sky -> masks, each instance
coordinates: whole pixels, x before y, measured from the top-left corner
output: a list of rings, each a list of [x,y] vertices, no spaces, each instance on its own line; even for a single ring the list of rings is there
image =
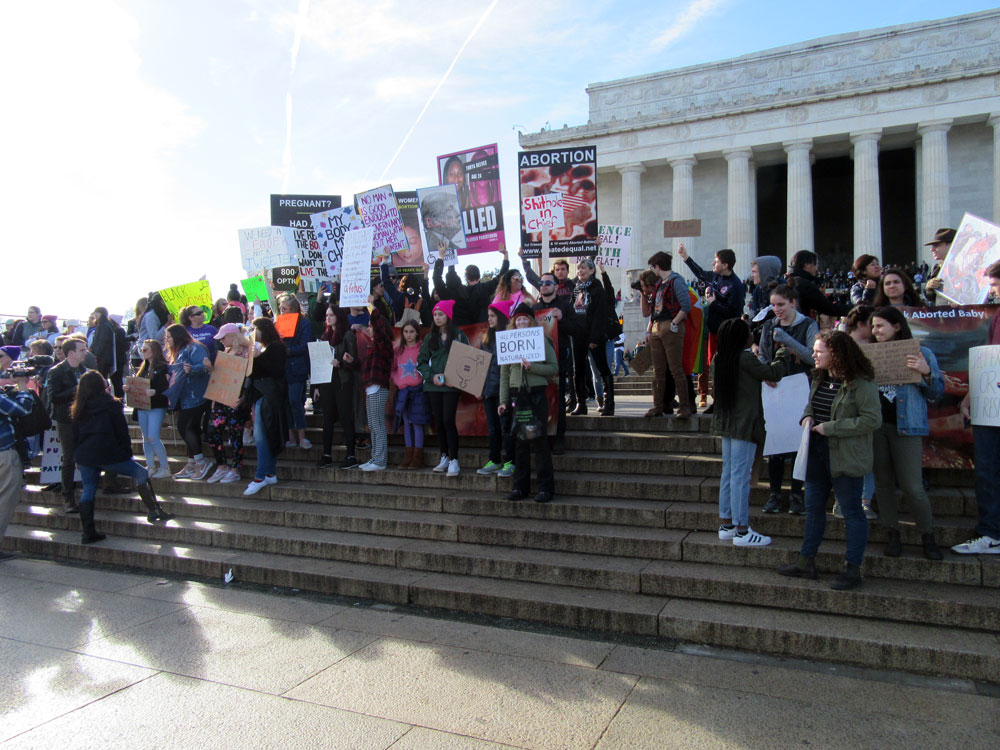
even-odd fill
[[[587,84],[713,61],[834,34],[963,14],[992,7],[978,2],[804,3],[785,0],[663,0],[625,3],[600,0],[480,0],[407,2],[338,0],[36,0],[3,5],[0,86],[5,114],[0,120],[0,201],[6,221],[0,316],[23,315],[30,303],[61,317],[84,317],[98,304],[124,314],[140,295],[207,276],[216,299],[245,275],[240,268],[237,229],[269,224],[269,194],[282,192],[344,196],[387,183],[402,191],[435,184],[435,156],[495,142],[499,145],[505,225],[517,238],[517,133],[587,123]],[[484,270],[499,266],[499,255],[473,256]]]

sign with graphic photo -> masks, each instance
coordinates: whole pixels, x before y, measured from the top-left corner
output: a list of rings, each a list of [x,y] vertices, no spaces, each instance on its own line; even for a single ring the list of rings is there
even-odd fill
[[[937,293],[958,305],[973,305],[985,303],[990,294],[989,280],[986,273],[990,266],[1000,259],[1000,227],[976,216],[966,213],[961,220],[958,230],[939,273],[943,286]]]
[[[559,149],[519,152],[518,158],[521,217],[521,243],[525,257],[540,258],[543,230],[549,234],[549,256],[556,257],[592,256],[596,254],[598,233],[596,146],[579,146]],[[560,192],[564,219],[563,224],[546,228],[527,226],[524,199],[548,195]]]
[[[420,216],[422,221],[423,239],[428,256],[428,262],[433,265],[438,256],[442,256],[446,265],[456,265],[459,252],[466,248],[466,243],[456,184],[445,185],[416,189]]]
[[[439,181],[441,185],[452,184],[456,186],[467,245],[458,251],[459,255],[496,251],[505,243],[497,144],[437,156]]]

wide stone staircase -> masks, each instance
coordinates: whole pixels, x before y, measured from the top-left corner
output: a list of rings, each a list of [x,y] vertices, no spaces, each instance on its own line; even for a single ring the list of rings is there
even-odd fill
[[[829,582],[842,563],[844,523],[828,515],[827,538],[817,557],[821,581],[788,580],[774,573],[775,566],[794,559],[803,533],[804,517],[760,513],[768,489],[761,483],[751,490],[751,525],[775,539],[767,549],[740,549],[716,537],[720,442],[708,434],[708,417],[687,420],[589,416],[569,418],[565,455],[555,457],[557,498],[550,504],[506,501],[511,480],[474,473],[487,459],[486,438],[462,439],[462,474],[454,479],[425,471],[315,469],[320,450],[286,449],[278,461],[278,483],[249,498],[242,495],[247,481],[225,485],[183,480],[153,480],[163,505],[178,518],[165,524],[149,524],[136,495],[97,495],[97,527],[109,535],[103,543],[81,546],[79,518],[62,514],[59,494],[41,491],[38,468],[31,470],[3,547],[30,553],[218,580],[231,570],[235,580],[329,594],[775,654],[1000,683],[1000,558],[947,555],[940,563],[923,559],[916,530],[904,517],[902,558],[884,558],[885,529],[873,521],[863,587],[847,593],[830,590]],[[944,548],[968,538],[976,516],[970,473],[929,472],[939,542]],[[174,472],[184,466],[183,447],[173,426],[163,428]],[[390,468],[403,458],[400,436],[390,437]],[[309,439],[319,445],[319,418],[309,415]],[[248,447],[242,475],[250,477],[257,454]],[[133,427],[134,451],[141,456],[141,436]]]

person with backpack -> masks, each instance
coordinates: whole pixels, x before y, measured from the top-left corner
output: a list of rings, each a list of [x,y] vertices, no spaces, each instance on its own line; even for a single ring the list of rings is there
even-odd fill
[[[43,391],[44,399],[47,404],[50,417],[56,426],[62,453],[61,484],[65,513],[78,513],[79,509],[75,495],[75,464],[73,458],[75,450],[70,410],[80,378],[87,369],[84,362],[87,351],[84,342],[74,338],[68,338],[62,345],[63,359],[49,370]]]
[[[19,502],[23,476],[20,457],[16,449],[16,421],[31,412],[33,396],[27,388],[27,379],[15,379],[16,390],[8,388],[0,389],[0,540],[5,535],[7,527]],[[0,551],[0,561],[12,556]],[[0,356],[0,360],[6,360],[11,358],[4,351]],[[4,362],[0,361],[0,368],[4,366]]]

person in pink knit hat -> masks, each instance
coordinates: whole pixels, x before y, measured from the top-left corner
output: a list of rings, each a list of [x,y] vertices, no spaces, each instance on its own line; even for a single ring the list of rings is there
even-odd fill
[[[500,376],[500,368],[496,354],[496,331],[507,329],[511,310],[516,306],[512,300],[494,300],[489,307],[487,316],[488,327],[483,334],[480,349],[491,353],[492,357],[482,396],[489,437],[489,461],[476,473],[486,475],[497,473],[501,476],[513,476],[514,464],[514,446],[510,431],[511,414],[498,415]],[[501,462],[501,444],[503,445],[505,460]]]
[[[441,452],[441,459],[432,471],[440,473],[445,471],[449,477],[458,476],[460,469],[458,458],[458,430],[456,421],[460,392],[456,389],[446,385],[444,373],[452,343],[456,340],[468,345],[468,338],[453,322],[455,300],[441,300],[432,309],[432,329],[423,340],[417,362],[418,370],[423,378],[423,389],[430,403]]]

